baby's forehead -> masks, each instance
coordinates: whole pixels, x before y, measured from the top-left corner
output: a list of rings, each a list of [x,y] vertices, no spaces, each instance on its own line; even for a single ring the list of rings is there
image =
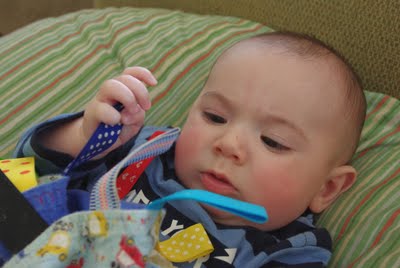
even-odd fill
[[[273,54],[284,57],[293,57],[300,61],[308,61],[321,62],[327,65],[332,65],[332,67],[338,70],[343,69],[347,70],[348,64],[345,60],[339,53],[322,42],[316,39],[307,36],[292,34],[294,33],[278,33],[276,34],[265,34],[242,40],[236,43],[223,52],[217,61],[223,60],[228,56],[244,56],[247,54],[241,52],[251,49],[255,49],[261,56],[267,54]]]
[[[291,60],[297,63],[302,62],[306,64],[310,63],[315,64],[320,64],[331,69],[332,75],[340,78],[340,74],[339,70],[344,67],[339,58],[328,50],[315,44],[309,44],[305,45],[300,42],[299,43],[293,42],[278,42],[273,40],[265,39],[252,38],[250,39],[243,40],[235,44],[223,52],[217,60],[215,66],[228,60],[236,59],[236,62],[246,60],[249,54],[256,55],[256,60],[261,59],[265,59],[264,63],[267,67],[268,64],[277,64],[275,63],[270,63],[266,58],[272,55],[280,61]]]
[[[334,82],[338,88],[343,88],[347,81],[343,75],[346,71],[346,67],[336,55],[323,47],[321,47],[317,44],[309,44],[305,45],[300,42],[287,42],[283,41],[277,42],[275,39],[270,42],[269,38],[252,38],[243,40],[235,44],[224,52],[221,55],[214,66],[222,66],[226,67],[227,65],[222,63],[228,62],[239,64],[247,61],[250,53],[255,62],[262,62],[262,64],[257,65],[260,69],[267,68],[271,65],[275,65],[284,62],[292,62],[296,67],[300,63],[304,63],[304,66],[311,65],[318,66],[315,75],[317,75],[320,68],[329,69],[329,75],[327,79],[335,80]],[[288,74],[288,79],[290,79],[291,64],[286,66],[290,67],[285,70]],[[211,75],[214,71],[214,67],[211,71]]]
[[[221,83],[229,76],[225,68],[230,68],[234,63],[240,68],[249,66],[239,66],[244,62],[249,62],[246,56],[250,55],[254,61],[261,62],[262,64],[249,65],[255,67],[265,68],[265,74],[261,71],[258,76],[254,76],[252,80],[264,80],[267,92],[272,90],[279,91],[285,88],[285,97],[288,103],[292,103],[301,102],[305,105],[312,105],[316,103],[322,103],[331,110],[332,118],[338,119],[343,117],[347,112],[346,101],[346,81],[340,71],[340,63],[332,56],[320,53],[312,56],[309,54],[299,54],[280,44],[271,44],[263,41],[250,39],[238,43],[229,49],[221,56],[220,60],[221,64],[217,64],[219,70],[212,74],[212,80]],[[300,98],[296,93],[303,92],[303,97]],[[265,81],[269,79],[274,81]],[[336,119],[334,123],[338,123]]]

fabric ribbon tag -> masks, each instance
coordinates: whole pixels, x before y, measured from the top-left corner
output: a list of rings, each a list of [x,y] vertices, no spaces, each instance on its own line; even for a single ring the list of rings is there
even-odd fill
[[[3,172],[20,192],[25,191],[37,186],[37,182],[34,165],[34,157],[23,157],[25,158],[6,159],[0,160],[0,168]]]
[[[100,123],[86,144],[75,159],[64,169],[63,175],[68,176],[73,169],[77,167],[83,163],[88,161],[94,157],[108,149],[116,142],[123,127],[121,123],[114,125],[108,125],[104,123]],[[124,107],[119,103],[115,105],[114,104],[114,108],[121,112]]]
[[[120,208],[120,200],[116,185],[117,176],[122,169],[125,168],[131,164],[159,155],[169,150],[179,135],[181,129],[177,128],[173,128],[160,135],[152,139],[141,145],[131,152],[121,161],[98,180],[94,186],[90,194],[90,204],[89,206],[90,210],[111,209]]]
[[[112,146],[117,140],[122,128],[122,124],[118,124],[114,126],[107,125],[103,123],[101,123],[84,147],[78,155],[66,168],[63,173],[65,175],[69,175],[70,172],[81,164],[88,161],[97,155],[103,152]]]
[[[176,233],[170,238],[157,244],[156,249],[167,259],[172,262],[184,262],[191,261],[203,256],[210,254],[210,253],[215,250],[202,224],[198,223]]]
[[[116,183],[119,198],[121,199],[125,197],[129,192],[147,167],[154,158],[156,156],[153,156],[138,162],[136,162],[128,166],[118,177]],[[159,135],[164,133],[164,131],[156,131],[150,136],[148,140],[151,140]]]

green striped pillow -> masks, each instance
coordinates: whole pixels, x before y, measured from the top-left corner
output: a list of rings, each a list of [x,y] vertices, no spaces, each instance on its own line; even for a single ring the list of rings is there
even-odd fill
[[[350,190],[344,194],[327,210],[320,217],[318,223],[328,228],[333,236],[335,251],[331,263],[331,267],[400,267],[400,124],[400,101],[386,95],[366,91],[366,95],[368,104],[366,121],[364,126],[360,143],[352,162],[358,172],[358,180]]]
[[[149,90],[154,106],[148,114],[146,124],[182,126],[189,107],[201,89],[211,67],[218,55],[234,42],[271,29],[253,22],[233,17],[203,16],[159,9],[109,8],[101,10],[85,10],[60,17],[39,21],[0,39],[0,128],[0,157],[9,157],[21,133],[30,126],[60,113],[79,111],[96,92],[102,82],[121,73],[127,66],[140,65],[149,68],[159,80],[159,84]],[[400,102],[385,95],[367,92],[368,104],[368,116],[361,143],[353,163],[359,170],[359,179],[354,187],[321,216],[319,224],[328,227],[334,237],[335,249],[331,267],[340,267],[350,265],[356,267],[374,267],[383,263],[387,267],[395,267],[400,253],[399,220],[400,205],[397,199],[400,180],[400,128],[399,124]]]

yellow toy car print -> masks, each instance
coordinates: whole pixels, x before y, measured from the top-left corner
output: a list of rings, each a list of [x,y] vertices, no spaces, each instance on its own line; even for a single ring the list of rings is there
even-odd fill
[[[107,234],[109,226],[107,221],[103,213],[99,211],[94,211],[89,215],[88,226],[88,234],[90,237],[107,236]]]
[[[50,237],[46,245],[37,251],[37,255],[42,256],[43,256],[48,253],[52,254],[59,255],[58,260],[63,261],[67,258],[68,254],[69,247],[71,243],[71,240],[68,232],[62,230],[58,230],[54,232],[53,232]]]

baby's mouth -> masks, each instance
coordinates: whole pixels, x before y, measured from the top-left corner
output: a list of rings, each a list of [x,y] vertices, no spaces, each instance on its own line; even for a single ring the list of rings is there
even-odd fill
[[[233,194],[238,191],[237,190],[229,181],[229,180],[225,175],[221,174],[211,171],[209,171],[201,173],[201,182],[206,190],[219,194],[224,195],[228,195],[228,196]]]

